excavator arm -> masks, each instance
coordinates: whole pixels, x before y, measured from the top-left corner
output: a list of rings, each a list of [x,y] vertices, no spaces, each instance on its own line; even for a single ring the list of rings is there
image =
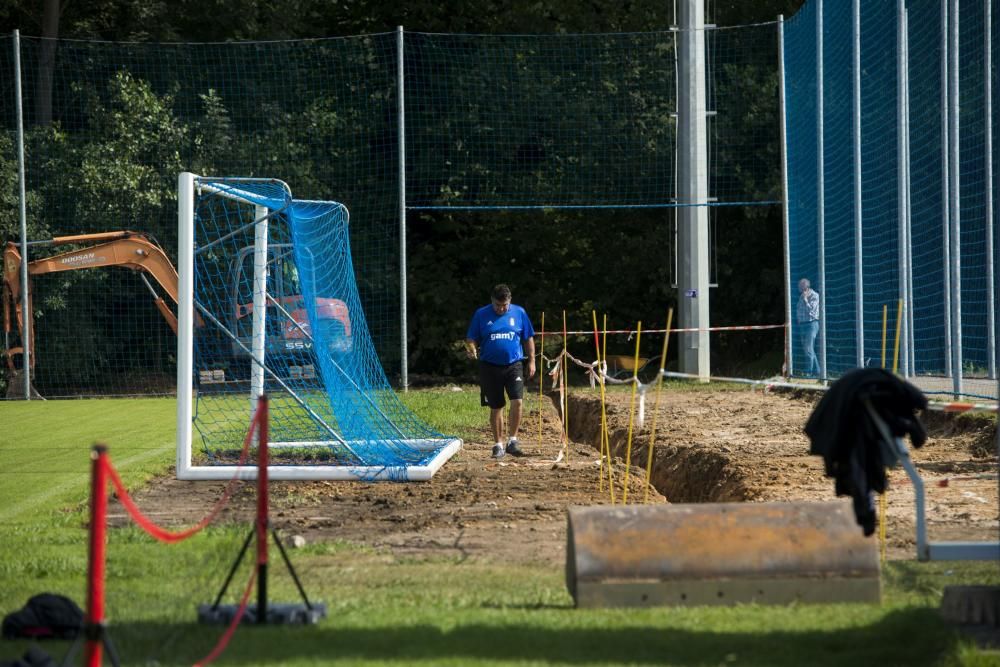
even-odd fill
[[[153,295],[155,306],[176,334],[178,321],[171,309],[151,286],[145,276],[151,276],[174,303],[178,302],[178,273],[163,250],[149,237],[139,232],[119,231],[104,233],[56,237],[44,244],[53,246],[79,244],[84,247],[30,262],[27,266],[28,276],[113,266],[122,267],[140,272],[146,285]],[[9,368],[15,371],[14,356],[23,355],[24,319],[31,316],[31,293],[22,296],[20,278],[22,258],[16,243],[6,243],[3,254],[3,270],[0,297],[3,302],[3,319],[6,361]],[[23,345],[15,347],[10,345],[12,334],[16,331]]]

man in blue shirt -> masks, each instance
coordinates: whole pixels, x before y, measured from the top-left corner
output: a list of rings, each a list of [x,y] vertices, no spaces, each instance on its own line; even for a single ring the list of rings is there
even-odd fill
[[[491,304],[478,309],[473,316],[466,335],[466,351],[470,359],[478,359],[481,394],[481,405],[490,407],[490,424],[494,439],[492,457],[500,459],[507,453],[516,456],[523,456],[517,437],[521,417],[524,386],[524,375],[522,359],[527,358],[528,378],[533,377],[536,371],[534,355],[533,328],[525,309],[511,303],[511,291],[507,285],[500,284],[493,288]],[[503,442],[503,410],[505,406],[505,393],[510,398],[509,437],[505,448]]]

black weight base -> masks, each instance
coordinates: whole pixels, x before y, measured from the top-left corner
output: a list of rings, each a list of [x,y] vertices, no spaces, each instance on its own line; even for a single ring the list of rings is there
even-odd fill
[[[325,603],[313,603],[310,608],[301,603],[269,603],[266,607],[267,616],[265,623],[271,625],[313,625],[327,616],[327,609]],[[229,624],[235,617],[239,609],[239,605],[221,605],[214,607],[209,604],[198,605],[198,622],[203,624],[224,625]],[[245,624],[257,624],[258,620],[257,605],[248,605],[244,612],[240,623]]]

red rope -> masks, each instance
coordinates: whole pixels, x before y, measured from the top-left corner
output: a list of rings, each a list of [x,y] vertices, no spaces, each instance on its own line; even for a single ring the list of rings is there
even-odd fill
[[[252,591],[257,575],[257,569],[253,568],[250,579],[242,597],[239,608],[226,630],[210,653],[198,662],[194,663],[194,667],[202,667],[214,661],[226,648],[242,619],[247,607],[250,595]]]
[[[258,441],[258,512],[256,524],[257,538],[257,567],[254,568],[236,614],[212,651],[200,661],[195,663],[194,667],[201,667],[212,662],[225,650],[244,614],[255,582],[260,574],[260,594],[266,584],[266,572],[261,574],[263,565],[266,569],[267,560],[266,539],[267,541],[268,465],[268,398],[262,395],[258,400],[258,408],[252,421],[251,430],[247,437],[248,444],[255,426],[259,434]],[[266,622],[266,601],[260,598],[257,609],[258,623],[262,617]]]
[[[233,478],[229,481],[221,497],[209,513],[198,524],[186,530],[173,532],[160,527],[145,515],[141,511],[129,495],[109,458],[107,464],[107,470],[120,501],[135,521],[143,530],[156,539],[165,543],[176,543],[188,538],[202,530],[215,519],[228,502],[235,488],[239,472],[235,473]],[[256,414],[252,420],[245,439],[239,462],[240,467],[244,465],[253,435],[258,426],[258,418]]]

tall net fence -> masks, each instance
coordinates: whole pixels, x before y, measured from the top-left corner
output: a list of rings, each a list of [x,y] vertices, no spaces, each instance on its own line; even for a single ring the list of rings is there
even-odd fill
[[[375,348],[390,378],[401,370],[400,195],[409,211],[523,208],[668,208],[676,206],[677,30],[630,34],[503,36],[398,33],[287,42],[206,44],[132,44],[20,38],[24,109],[29,240],[131,228],[156,238],[173,261],[176,257],[176,174],[187,169],[200,174],[279,177],[294,186],[297,197],[343,202],[351,212],[350,239],[361,301]],[[710,204],[736,209],[775,204],[780,194],[776,28],[774,23],[706,31]],[[124,270],[122,287],[108,288],[111,270],[95,269],[34,276],[36,340],[35,386],[45,396],[155,392],[164,383],[144,380],[151,369],[168,378],[174,365],[169,333],[156,336],[157,344],[119,345],[116,331],[101,324],[93,336],[73,337],[74,328],[112,308],[109,290],[148,307],[148,288]],[[0,77],[0,178],[13,205],[0,212],[3,233],[16,239],[16,114],[12,77]],[[0,71],[14,72],[14,39],[0,38]],[[97,366],[87,379],[72,369],[85,359]],[[55,251],[33,245],[29,262]],[[114,351],[114,364],[101,360],[100,345]],[[161,326],[153,310],[139,319]]]
[[[796,280],[807,277],[820,292],[824,307],[818,351],[825,362],[824,373],[834,377],[856,366],[894,365],[910,375],[952,378],[935,388],[955,392],[967,378],[966,393],[996,395],[996,382],[970,382],[995,378],[993,261],[996,252],[990,208],[994,198],[991,142],[996,106],[987,85],[995,75],[996,53],[990,39],[997,17],[987,18],[990,2],[966,0],[952,4],[917,0],[895,3],[859,3],[856,32],[854,14],[841,3],[810,1],[784,25],[785,100],[787,129],[790,303],[797,303]],[[800,338],[804,327],[792,311],[792,367],[797,375],[807,366]],[[894,362],[898,302],[903,303],[898,362]]]

